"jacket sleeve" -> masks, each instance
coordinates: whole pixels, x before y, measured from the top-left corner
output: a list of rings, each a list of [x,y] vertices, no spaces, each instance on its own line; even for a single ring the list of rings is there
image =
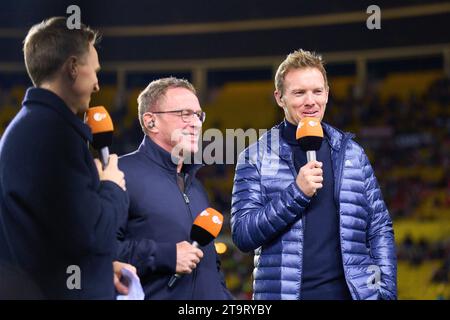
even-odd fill
[[[310,198],[305,195],[298,187],[295,180],[284,190],[276,194],[272,195],[270,199],[262,195],[261,178],[261,174],[258,168],[258,162],[250,157],[250,149],[246,149],[240,154],[235,174],[232,198],[231,220],[232,238],[237,247],[244,252],[248,252],[268,243],[280,234],[285,231],[288,226],[300,217],[310,202]]]
[[[380,290],[381,299],[397,299],[397,267],[396,252],[392,222],[376,178],[367,156],[362,151],[362,161],[365,178],[365,186],[366,194],[369,204],[371,210],[368,228],[368,239],[370,246],[371,255],[377,265],[381,269]]]
[[[174,274],[176,270],[176,243],[169,243],[159,242],[149,239],[125,239],[126,222],[119,227],[119,230],[117,236],[118,241],[117,252],[117,260],[128,263],[136,267],[139,277],[143,277],[149,274],[157,272],[161,273]]]

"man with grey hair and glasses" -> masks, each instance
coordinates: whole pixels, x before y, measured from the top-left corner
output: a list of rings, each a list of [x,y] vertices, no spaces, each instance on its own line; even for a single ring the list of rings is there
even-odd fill
[[[188,164],[186,159],[198,151],[198,144],[205,115],[200,106],[194,87],[187,80],[170,77],[152,81],[138,97],[139,120],[145,137],[137,150],[120,158],[119,165],[127,177],[127,188],[130,198],[128,221],[120,228],[118,240],[118,257],[121,261],[133,264],[137,268],[147,299],[182,299],[187,300],[208,299],[219,300],[232,298],[225,284],[223,276],[220,271],[220,262],[213,243],[198,249],[190,243],[190,232],[194,218],[209,206],[207,195],[202,185],[195,176],[202,164]],[[168,285],[170,278],[176,273],[182,276],[172,287]]]

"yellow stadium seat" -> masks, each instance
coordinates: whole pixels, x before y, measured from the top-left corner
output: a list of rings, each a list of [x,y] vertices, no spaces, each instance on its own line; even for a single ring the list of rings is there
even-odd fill
[[[354,76],[338,76],[334,77],[330,77],[328,80],[330,89],[330,94],[331,94],[337,99],[342,100],[348,97],[350,89],[354,86],[356,85],[356,77]]]
[[[417,266],[409,264],[408,262],[400,261],[398,263],[398,295],[399,299],[418,300],[416,299],[425,300],[435,300],[442,296],[447,298],[450,297],[450,285],[430,282],[434,273],[441,265],[443,261],[437,260],[431,260],[423,263]]]
[[[93,94],[91,100],[91,106],[99,106],[99,105],[103,106],[108,109],[107,110],[111,111],[115,111],[114,109],[116,106],[116,86],[114,85],[103,85],[98,93]]]
[[[394,221],[394,230],[396,242],[399,244],[404,240],[407,235],[410,235],[414,241],[419,241],[420,239],[424,239],[431,242],[448,239],[450,232],[450,220],[421,221],[417,220],[405,219],[403,220],[398,220]]]
[[[267,129],[273,126],[278,116],[282,111],[277,106],[273,97],[273,85],[272,81],[255,81],[253,82],[235,82],[227,84],[223,87],[214,101],[204,106],[204,109],[207,113],[207,120],[205,124],[205,129],[219,125],[222,130],[227,128],[231,129],[240,128],[245,129],[249,128],[262,129]]]
[[[386,101],[389,97],[394,96],[399,98],[405,101],[412,93],[419,96],[424,94],[432,83],[436,80],[444,76],[443,72],[440,70],[432,70],[430,71],[391,73],[381,82],[380,91],[380,96],[382,101]]]

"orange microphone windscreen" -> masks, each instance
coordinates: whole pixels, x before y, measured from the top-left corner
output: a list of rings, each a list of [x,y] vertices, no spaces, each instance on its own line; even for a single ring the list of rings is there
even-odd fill
[[[109,114],[103,106],[97,106],[89,108],[85,115],[85,123],[90,127],[93,134],[109,132],[113,132],[113,123],[111,118]]]
[[[301,119],[298,125],[296,133],[296,137],[302,150],[306,152],[309,151],[316,151],[320,149],[322,143],[323,137],[323,130],[319,119],[311,117],[306,117]]]
[[[204,229],[210,233],[215,239],[221,230],[223,223],[223,215],[216,210],[212,208],[207,208],[198,215],[194,222],[194,224]]]
[[[216,238],[221,230],[223,223],[223,215],[216,210],[212,208],[207,208],[198,215],[193,224],[191,231],[191,240],[198,242],[203,247]]]
[[[307,136],[312,136],[319,137],[323,138],[323,130],[319,119],[311,117],[306,117],[302,119],[301,119],[298,125],[296,133],[296,138],[297,140]]]

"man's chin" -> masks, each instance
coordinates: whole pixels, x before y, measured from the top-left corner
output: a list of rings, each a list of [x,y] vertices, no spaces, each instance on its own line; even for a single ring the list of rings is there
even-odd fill
[[[78,113],[81,114],[82,114],[88,111],[89,107],[89,104],[83,104],[85,105],[81,105],[78,110]]]
[[[188,146],[190,147],[183,148],[183,153],[187,155],[194,154],[196,154],[198,151],[198,146],[192,147],[194,146]]]
[[[174,146],[174,147],[172,151],[172,155],[176,157],[180,157],[187,158],[192,156],[196,154],[199,150],[198,142],[195,143],[191,141],[184,141]]]
[[[183,141],[182,146],[183,151],[187,153],[190,153],[195,154],[198,150],[199,148],[198,141],[193,141],[189,139],[190,140],[187,140]]]

